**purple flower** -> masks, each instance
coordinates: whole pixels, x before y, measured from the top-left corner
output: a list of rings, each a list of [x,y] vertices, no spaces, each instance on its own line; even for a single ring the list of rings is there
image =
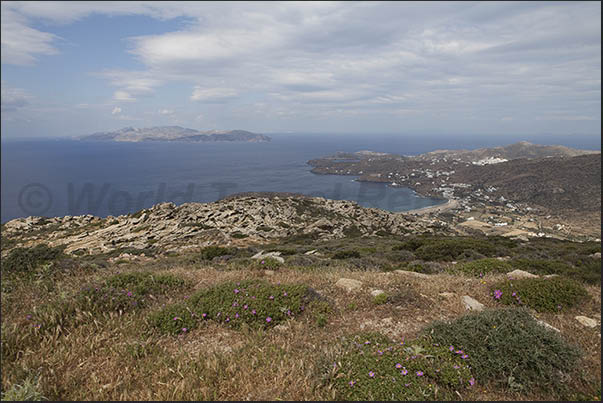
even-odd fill
[[[380,350],[378,350],[378,354],[381,355],[384,353]]]
[[[206,312],[205,314],[204,312],[202,315],[202,319],[203,317],[205,319],[207,316]]]
[[[366,345],[370,344],[370,341],[365,341],[364,345],[365,344]]]
[[[178,317],[174,317],[173,320],[175,321],[179,319]]]
[[[238,304],[235,300],[235,302],[233,302],[232,306],[234,307],[238,306]]]
[[[398,363],[394,366],[398,369],[402,368],[402,364],[400,363]]]
[[[401,372],[402,375],[405,376],[408,374],[408,370],[405,368],[403,368]]]
[[[256,314],[256,310],[254,308],[251,313],[254,315]]]
[[[516,292],[512,292],[512,296],[516,297],[514,296],[516,296]]]
[[[269,298],[270,300],[274,300],[274,296],[270,295]]]
[[[182,328],[182,332],[187,332],[187,328]]]
[[[228,316],[225,321],[225,322],[229,322],[230,320],[230,319]]]
[[[245,310],[248,309],[248,305],[246,303],[243,307]]]
[[[235,289],[233,290],[235,294],[238,294],[240,292],[239,289]]]
[[[28,314],[26,317],[27,320],[29,320],[33,317],[32,316]]]
[[[473,377],[469,380],[469,383],[472,387],[475,383],[475,379]]]
[[[463,351],[462,350],[458,350],[454,352],[457,354],[463,354]]]
[[[133,295],[131,291],[130,290],[127,294],[127,296],[131,297]]]
[[[356,382],[352,380],[349,382],[350,387],[351,386],[355,386],[354,385]]]
[[[272,320],[272,318],[271,317],[267,317],[266,320],[266,322],[270,323]]]
[[[424,375],[425,374],[421,371],[417,371],[416,374],[419,378],[420,377]]]
[[[449,349],[452,353],[454,351],[454,347],[451,345],[449,348]]]
[[[466,354],[464,354],[460,357],[463,359],[469,358],[468,357],[468,355]]]
[[[369,371],[369,377],[373,378],[375,375],[376,374],[372,371]]]
[[[496,299],[500,299],[503,293],[501,290],[498,289],[494,291],[494,298]]]
[[[283,293],[283,296],[287,296],[288,295],[286,291]]]
[[[458,369],[461,368],[457,365],[454,365],[453,367],[454,369]]]
[[[265,264],[265,261],[263,260],[262,259],[261,264]]]
[[[239,314],[237,312],[235,315],[235,318],[239,318]]]

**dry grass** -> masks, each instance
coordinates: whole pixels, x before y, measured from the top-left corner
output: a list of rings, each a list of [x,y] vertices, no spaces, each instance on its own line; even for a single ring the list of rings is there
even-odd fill
[[[337,337],[364,330],[378,330],[396,339],[412,339],[426,323],[439,319],[453,319],[466,312],[459,299],[463,295],[470,295],[490,308],[498,305],[489,294],[489,284],[500,279],[501,275],[488,275],[483,280],[442,274],[425,279],[394,273],[350,271],[343,263],[317,271],[282,268],[270,276],[261,270],[194,264],[174,264],[159,262],[143,267],[131,264],[61,278],[47,290],[22,284],[11,292],[2,294],[3,345],[13,343],[20,351],[17,359],[2,361],[2,387],[3,391],[31,376],[39,377],[39,391],[47,398],[53,400],[326,400],[334,398],[333,391],[320,384],[325,358],[331,355]],[[334,308],[324,327],[319,326],[311,312],[282,326],[265,331],[247,329],[233,330],[205,321],[198,329],[177,337],[160,335],[149,330],[145,322],[146,315],[172,300],[158,301],[146,308],[126,314],[95,318],[78,327],[53,333],[36,333],[26,318],[33,308],[51,303],[60,295],[67,297],[84,283],[98,281],[111,274],[139,269],[156,270],[186,278],[196,290],[223,282],[262,278],[273,283],[305,283],[327,298]],[[600,328],[584,328],[573,317],[580,314],[600,319],[601,289],[589,285],[592,300],[582,307],[559,314],[538,314],[539,318],[557,328],[585,351],[584,372],[600,380],[601,370]],[[484,385],[479,385],[462,398],[472,400],[547,399],[547,396],[518,396]],[[364,282],[361,291],[347,292],[334,285],[341,276]],[[398,299],[383,305],[375,305],[369,291],[373,289],[381,289]],[[440,296],[443,292],[455,293],[453,297]]]

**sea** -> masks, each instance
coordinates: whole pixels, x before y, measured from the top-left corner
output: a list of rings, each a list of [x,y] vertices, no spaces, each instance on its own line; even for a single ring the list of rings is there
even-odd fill
[[[102,217],[132,213],[162,202],[212,202],[236,193],[256,191],[289,192],[340,200],[353,200],[366,207],[374,207],[396,212],[438,205],[445,200],[419,196],[410,188],[393,188],[384,184],[355,181],[356,176],[324,175],[313,174],[306,161],[340,151],[351,152],[367,150],[405,155],[415,155],[437,149],[451,149],[489,147],[525,140],[540,144],[560,144],[580,148],[600,150],[600,140],[587,137],[546,137],[538,138],[503,136],[435,136],[311,134],[271,133],[272,141],[264,143],[218,142],[212,143],[156,142],[127,143],[121,142],[85,141],[69,139],[8,139],[1,142],[1,222],[33,215],[46,217],[90,214]]]

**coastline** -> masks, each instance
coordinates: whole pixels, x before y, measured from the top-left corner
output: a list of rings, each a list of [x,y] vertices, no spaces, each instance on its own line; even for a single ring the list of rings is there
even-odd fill
[[[458,207],[459,203],[456,199],[447,199],[447,202],[445,203],[434,206],[430,206],[417,209],[409,210],[400,213],[407,214],[416,214],[420,215],[437,212],[443,212]]]

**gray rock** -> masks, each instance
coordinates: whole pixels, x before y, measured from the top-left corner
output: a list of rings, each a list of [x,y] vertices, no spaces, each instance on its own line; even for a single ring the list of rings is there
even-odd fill
[[[541,320],[537,320],[537,324],[538,324],[545,327],[546,328],[554,331],[560,333],[560,330]]]
[[[416,277],[425,279],[429,278],[429,275],[428,275],[421,273],[409,271],[401,270],[395,270],[394,272],[396,273],[413,276]]]
[[[348,292],[356,290],[359,290],[362,286],[362,282],[357,280],[345,278],[340,278],[336,283],[335,285],[348,291]]]
[[[521,270],[517,269],[515,270],[507,273],[507,276],[515,279],[530,278],[537,278],[540,276]]]
[[[461,299],[464,305],[466,310],[478,311],[483,311],[484,307],[484,305],[479,302],[471,297],[469,296],[463,296]]]
[[[386,293],[382,290],[378,289],[371,291],[371,295],[374,297],[376,297],[380,295],[384,294]]]
[[[575,318],[578,322],[587,327],[593,328],[597,326],[599,324],[596,320],[589,318],[585,316],[576,316]]]
[[[601,259],[601,252],[598,252],[591,254],[590,257],[598,259]]]

